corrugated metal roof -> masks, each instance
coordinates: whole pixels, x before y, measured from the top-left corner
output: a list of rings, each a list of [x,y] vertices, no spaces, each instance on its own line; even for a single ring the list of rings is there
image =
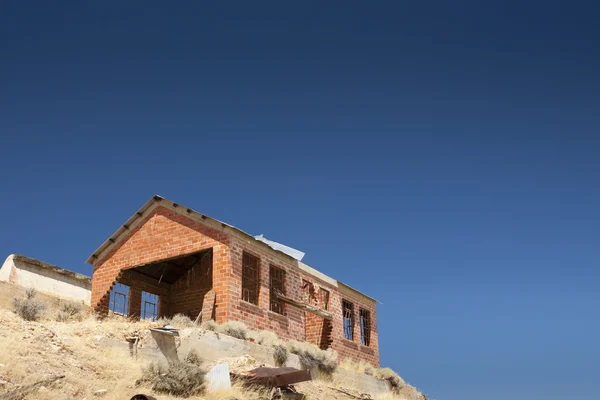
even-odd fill
[[[305,253],[282,244],[277,242],[272,241],[267,239],[262,234],[260,235],[254,236],[255,239],[265,243],[270,247],[274,249],[282,252],[286,254],[299,261],[301,261],[305,254]]]

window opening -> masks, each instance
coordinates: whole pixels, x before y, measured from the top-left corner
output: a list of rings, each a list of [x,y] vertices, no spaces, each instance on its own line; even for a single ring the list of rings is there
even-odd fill
[[[367,310],[361,309],[359,310],[360,316],[360,321],[361,341],[362,345],[370,346],[370,312]]]
[[[258,305],[259,281],[259,259],[245,252],[243,254],[242,277],[242,299],[253,304]]]
[[[321,288],[319,290],[319,304],[321,308],[325,310],[329,310],[329,295],[330,295],[328,290]]]
[[[344,338],[353,341],[353,304],[347,301],[343,300],[343,318]]]
[[[158,317],[158,312],[159,296],[148,292],[142,291],[141,316],[140,314],[141,319],[147,320],[156,321]]]
[[[126,316],[129,314],[129,297],[130,287],[126,285],[120,283],[116,283],[110,293],[109,310],[116,314]]]
[[[312,304],[313,302],[314,292],[314,288],[313,284],[303,279],[302,284],[302,298],[304,303],[308,304]]]
[[[285,296],[285,271],[274,266],[270,266],[270,310],[280,314],[284,314],[284,302],[277,297],[277,292]]]

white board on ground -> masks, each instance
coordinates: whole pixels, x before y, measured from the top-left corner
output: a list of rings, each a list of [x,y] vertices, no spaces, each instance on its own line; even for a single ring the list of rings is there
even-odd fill
[[[228,364],[218,364],[213,367],[207,374],[205,377],[208,387],[208,391],[227,390],[231,389],[231,384],[229,368]]]

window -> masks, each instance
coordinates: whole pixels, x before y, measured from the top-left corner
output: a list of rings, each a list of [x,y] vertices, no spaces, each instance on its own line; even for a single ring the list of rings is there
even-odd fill
[[[116,283],[110,293],[109,310],[116,314],[120,315],[127,316],[129,312],[129,297],[130,287],[126,285],[120,283]]]
[[[284,302],[277,297],[278,293],[285,295],[285,271],[274,266],[270,266],[270,310],[280,314],[284,314]]]
[[[354,323],[353,318],[353,304],[347,301],[343,300],[342,304],[343,314],[343,318],[344,338],[353,341],[353,327]]]
[[[359,310],[360,318],[360,325],[361,341],[362,345],[370,346],[370,312],[367,310],[361,309]]]
[[[319,290],[319,305],[322,309],[327,310],[329,310],[329,291],[325,289],[321,288]]]
[[[242,272],[242,299],[253,304],[258,305],[259,281],[259,259],[245,252],[243,253]]]
[[[156,321],[158,317],[158,309],[159,299],[158,295],[153,294],[148,292],[142,291],[141,303],[141,307],[140,318],[146,320]]]

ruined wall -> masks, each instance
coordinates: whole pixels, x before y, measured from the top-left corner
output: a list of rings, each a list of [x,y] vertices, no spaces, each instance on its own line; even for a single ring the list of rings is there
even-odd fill
[[[89,277],[70,271],[27,257],[19,255],[9,255],[0,270],[0,281],[5,281],[19,285],[27,288],[32,287],[42,292],[48,293],[58,297],[71,300],[82,301],[89,304],[91,295],[91,281]]]
[[[218,322],[226,321],[228,309],[227,302],[228,293],[227,276],[230,269],[229,238],[227,234],[217,231],[165,207],[159,206],[150,213],[106,254],[102,254],[100,259],[94,263],[91,305],[99,314],[106,314],[108,310],[109,292],[119,278],[124,270],[156,261],[177,257],[212,248],[213,256],[213,288],[216,294],[216,318]]]
[[[231,248],[232,272],[229,285],[230,295],[229,309],[230,315],[229,319],[243,321],[249,328],[257,330],[269,330],[275,332],[279,337],[284,339],[305,340],[304,320],[304,312],[295,307],[285,304],[283,315],[270,311],[270,294],[269,271],[271,265],[286,271],[285,278],[286,296],[301,301],[301,278],[300,271],[291,262],[287,262],[275,256],[270,252],[264,250],[263,246],[252,243],[248,243],[234,237],[231,237]],[[260,259],[260,283],[258,305],[253,304],[242,300],[242,257],[244,250]]]
[[[134,318],[139,318],[141,309],[142,297],[142,292],[148,292],[159,296],[158,318],[169,315],[169,305],[171,293],[170,289],[168,285],[155,283],[152,280],[129,271],[124,272],[117,281],[130,287],[129,296],[129,301],[128,316]]]
[[[306,313],[306,340],[322,348],[330,347],[338,352],[340,361],[347,357],[356,361],[365,361],[379,367],[379,352],[375,301],[341,284],[334,286],[309,274],[303,274],[301,279],[314,285],[315,294],[311,301],[312,304],[324,308],[324,304],[319,297],[319,287],[329,291],[329,303],[328,310],[332,315],[332,320],[328,321],[311,313]],[[350,301],[353,305],[354,317],[353,315],[354,329],[353,340],[345,339],[343,329],[343,315],[342,304],[343,300]],[[361,345],[360,322],[360,308],[370,311],[370,342],[368,346]]]
[[[171,286],[170,314],[184,314],[194,320],[203,308],[203,303],[205,295],[212,289],[212,256],[208,253],[200,262],[191,269]],[[210,315],[209,317],[202,320],[210,319]]]

